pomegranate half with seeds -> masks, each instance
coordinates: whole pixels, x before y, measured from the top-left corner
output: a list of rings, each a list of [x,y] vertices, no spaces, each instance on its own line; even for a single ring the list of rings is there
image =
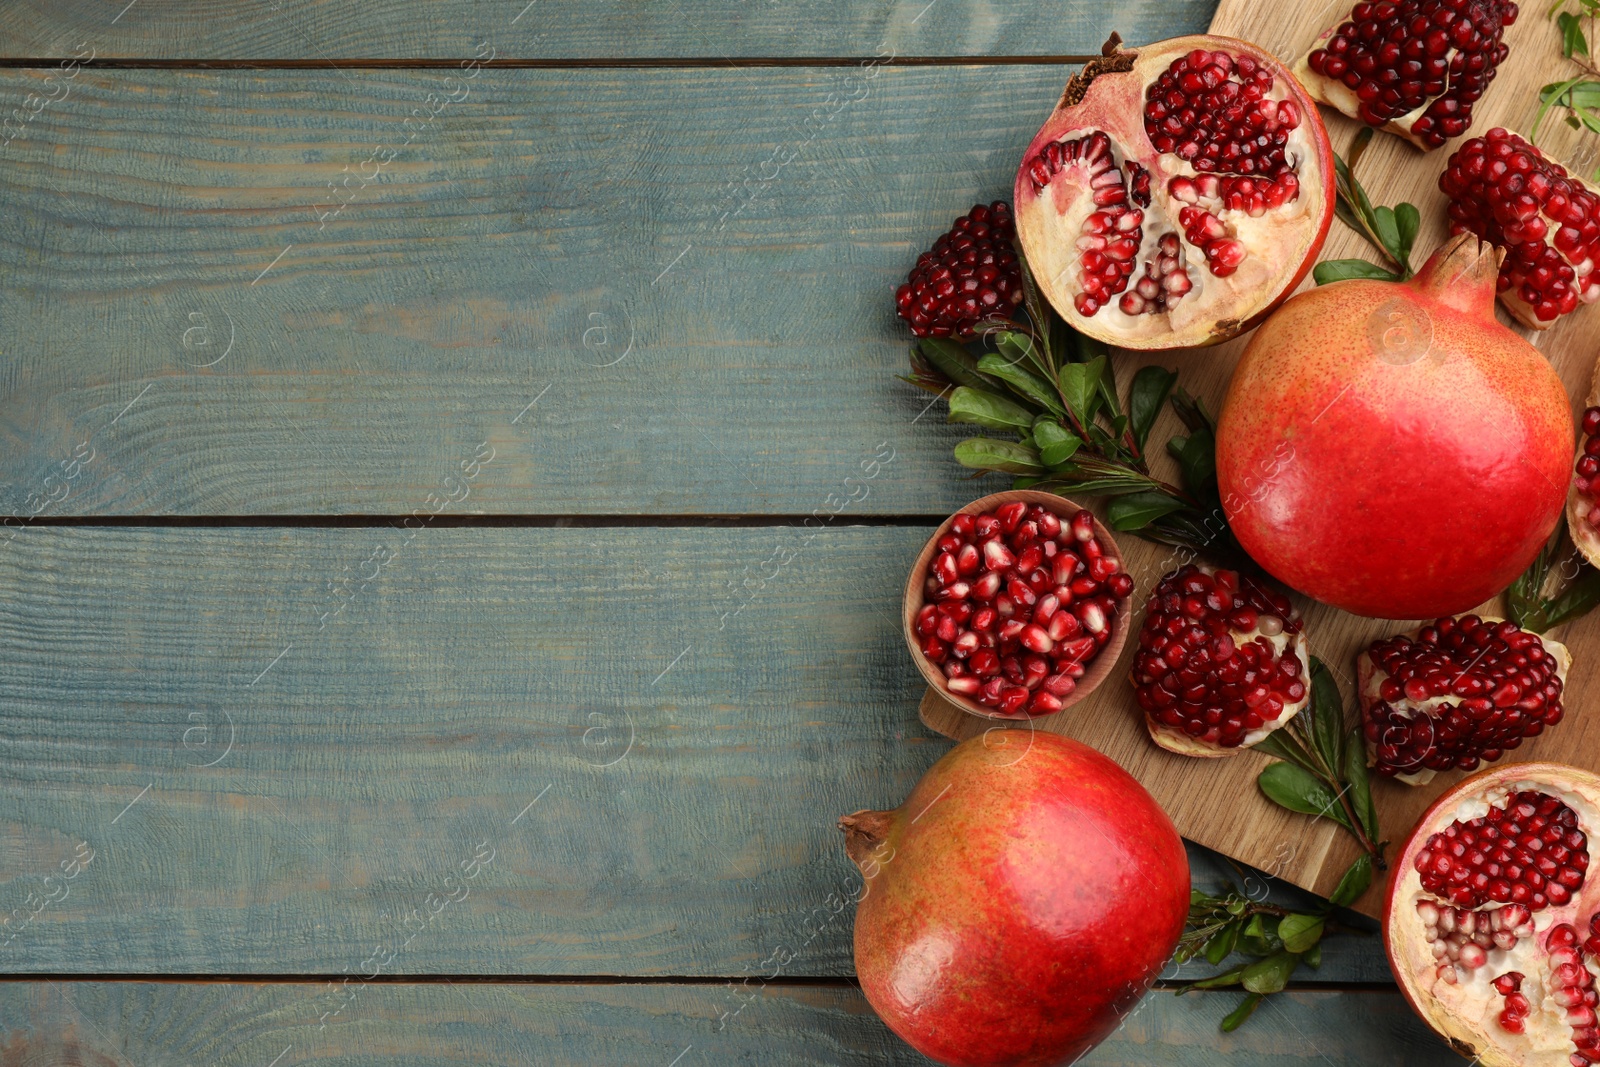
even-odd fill
[[[1559,723],[1564,713],[1562,696],[1572,656],[1563,644],[1522,629],[1511,621],[1467,615],[1460,618],[1445,617],[1416,630],[1375,642],[1358,656],[1359,698],[1370,766],[1379,774],[1413,785],[1425,784],[1439,771],[1476,769],[1481,762],[1493,762],[1528,739]]]
[[[1471,235],[1453,237],[1409,282],[1339,281],[1295,296],[1253,335],[1236,369],[1217,424],[1217,469],[1224,510],[1241,546],[1273,576],[1306,595],[1356,614],[1389,619],[1427,619],[1471,610],[1507,588],[1534,561],[1561,517],[1573,452],[1571,411],[1565,388],[1540,351],[1494,317],[1499,252]]]
[[[1302,620],[1287,598],[1246,574],[1202,565],[1187,565],[1163,578],[1148,602],[1131,676],[1150,736],[1158,746],[1184,756],[1227,757],[1259,742],[1292,720],[1309,701],[1310,662]]]
[[[1439,799],[1416,825],[1394,864],[1382,925],[1394,974],[1414,1009],[1461,1054],[1491,1067],[1591,1066],[1600,1063],[1600,1033],[1595,976],[1600,966],[1600,877],[1591,877],[1590,841],[1600,823],[1600,776],[1553,763],[1526,763],[1495,768],[1464,780]]]
[[[1581,305],[1600,300],[1600,193],[1514,133],[1494,128],[1486,137],[1469,139],[1452,155],[1438,183],[1448,198],[1452,233],[1471,233],[1505,250],[1498,283],[1501,301],[1518,321],[1533,329],[1546,329]]]
[[[1481,97],[1509,53],[1502,36],[1518,15],[1518,5],[1508,0],[1381,0],[1356,4],[1345,20],[1323,33],[1294,69],[1313,96],[1349,117],[1403,137],[1424,151],[1437,148],[1470,128],[1473,104]]]
[[[860,867],[865,882],[854,921],[854,957],[862,992],[888,1026],[918,1051],[943,1064],[965,1067],[1066,1067],[1110,1034],[1148,991],[1183,934],[1191,895],[1186,851],[1170,819],[1137,781],[1109,758],[1078,742],[1044,731],[998,728],[956,746],[930,769],[896,811],[861,811],[840,820],[850,858]]]
[[[1027,150],[1018,172],[1014,198],[1018,235],[1038,285],[1061,315],[1080,332],[1129,349],[1167,349],[1218,343],[1253,327],[1300,283],[1321,249],[1334,213],[1335,189],[1332,150],[1316,108],[1296,79],[1277,59],[1248,43],[1224,37],[1190,36],[1096,58],[1070,81],[1058,106]]]
[[[1008,493],[981,500],[949,519],[928,544],[908,584],[905,615],[907,641],[921,654],[924,675],[968,711],[992,717],[1023,718],[1056,713],[1088,692],[1104,672],[1089,673],[1104,652],[1114,661],[1125,631],[1126,603],[1134,588],[1116,548],[1090,512],[1046,493]]]

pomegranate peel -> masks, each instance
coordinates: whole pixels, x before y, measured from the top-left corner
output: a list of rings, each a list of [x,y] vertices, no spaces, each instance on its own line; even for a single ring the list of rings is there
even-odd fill
[[[1518,15],[1518,5],[1507,0],[1381,0],[1357,3],[1344,20],[1324,32],[1295,66],[1295,72],[1313,98],[1356,120],[1397,135],[1425,151],[1437,148],[1470,128],[1473,104],[1480,98],[1509,53],[1502,36]]]
[[[1600,365],[1597,365],[1581,421],[1578,448],[1571,485],[1568,492],[1567,513],[1568,530],[1577,549],[1592,564],[1600,567]]]
[[[1151,739],[1160,747],[1180,755],[1213,758],[1234,755],[1288,724],[1308,704],[1311,695],[1309,650],[1301,618],[1286,598],[1247,575],[1203,565],[1188,565],[1163,577],[1148,602],[1131,676]]]
[[[968,1067],[1058,1067],[1073,1062],[1112,1032],[1154,981],[1183,934],[1191,899],[1185,847],[1168,817],[1136,780],[1110,759],[1078,742],[1047,732],[997,728],[955,747],[926,773],[902,806],[891,812],[859,812],[839,820],[849,853],[866,881],[854,924],[855,964],[864,995],[886,1024],[911,1046],[940,1063]]]
[[[1412,631],[1374,642],[1358,656],[1358,691],[1369,764],[1379,774],[1412,785],[1426,784],[1441,770],[1475,770],[1481,762],[1493,762],[1560,721],[1564,713],[1562,697],[1572,657],[1565,645],[1491,616],[1466,615],[1458,619],[1446,617]]]
[[[1130,349],[1167,349],[1219,343],[1252,328],[1295,288],[1317,258],[1334,215],[1334,156],[1311,98],[1281,62],[1253,45],[1227,37],[1193,35],[1096,58],[1069,82],[1058,106],[1028,148],[1018,171],[1014,199],[1018,235],[1040,290],[1068,323],[1084,334]]]
[[[1415,826],[1393,865],[1383,917],[1386,946],[1397,981],[1416,1012],[1460,1053],[1492,1067],[1536,1067],[1558,1063],[1584,1067],[1600,1062],[1600,1030],[1596,1026],[1595,972],[1600,968],[1600,879],[1591,878],[1589,844],[1600,822],[1600,775],[1555,763],[1525,763],[1493,768],[1463,780],[1432,805]]]
[[[1352,613],[1378,618],[1428,619],[1470,610],[1506,589],[1537,557],[1562,514],[1573,451],[1573,430],[1567,391],[1540,351],[1494,318],[1500,252],[1468,233],[1451,238],[1410,281],[1344,280],[1297,295],[1251,338],[1232,379],[1217,426],[1217,472],[1226,517],[1240,544],[1266,571],[1295,590]]]

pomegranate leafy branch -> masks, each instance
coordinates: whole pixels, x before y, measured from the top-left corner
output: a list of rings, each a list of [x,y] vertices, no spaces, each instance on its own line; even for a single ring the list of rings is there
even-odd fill
[[[1181,965],[1201,957],[1214,966],[1221,966],[1233,955],[1251,957],[1210,977],[1185,983],[1174,991],[1179,995],[1192,991],[1242,987],[1247,994],[1237,1007],[1220,1021],[1223,1032],[1232,1032],[1244,1023],[1267,995],[1282,991],[1298,966],[1320,967],[1323,939],[1344,929],[1335,919],[1335,909],[1353,904],[1370,886],[1373,875],[1371,856],[1364,853],[1345,874],[1331,899],[1313,910],[1296,911],[1251,897],[1231,885],[1219,896],[1192,889],[1189,916],[1173,960]]]
[[[1258,775],[1258,786],[1268,799],[1288,810],[1334,821],[1357,839],[1369,861],[1382,871],[1386,844],[1382,841],[1371,793],[1364,741],[1359,723],[1347,725],[1342,694],[1327,667],[1313,657],[1311,672],[1311,691],[1306,706],[1289,724],[1255,745],[1255,750],[1279,758]]]
[[[1216,483],[1214,421],[1204,407],[1177,385],[1178,373],[1158,366],[1140,368],[1123,392],[1109,348],[1071,329],[1043,298],[1026,264],[1018,257],[1023,317],[1000,310],[978,321],[971,342],[947,336],[923,336],[911,345],[911,373],[905,380],[945,400],[949,422],[976,426],[988,433],[959,442],[953,452],[958,463],[973,470],[1013,475],[1015,488],[1035,488],[1060,494],[1106,497],[1108,526],[1164,544],[1202,549],[1225,556],[1236,550],[1225,522]],[[1172,484],[1151,473],[1147,445],[1161,411],[1169,405],[1189,432],[1171,439],[1165,446],[1180,468],[1181,484]]]
[[[1596,27],[1596,18],[1600,13],[1600,0],[1556,0],[1547,14],[1555,20],[1561,39],[1562,55],[1582,71],[1577,76],[1542,86],[1538,95],[1540,106],[1527,139],[1536,145],[1539,131],[1549,113],[1558,107],[1566,112],[1565,121],[1571,128],[1600,133],[1600,80],[1600,69],[1596,66],[1591,45]]]
[[[1373,279],[1387,281],[1405,281],[1415,274],[1411,261],[1411,252],[1421,224],[1420,210],[1408,202],[1393,206],[1374,206],[1364,188],[1355,176],[1355,169],[1374,135],[1371,127],[1364,127],[1355,137],[1348,162],[1335,153],[1337,217],[1353,230],[1368,240],[1387,262],[1381,266],[1359,258],[1325,261],[1315,266],[1313,275],[1318,286],[1349,279]]]

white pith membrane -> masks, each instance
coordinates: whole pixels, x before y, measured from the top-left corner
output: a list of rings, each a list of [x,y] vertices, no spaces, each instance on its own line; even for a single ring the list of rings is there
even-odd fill
[[[1151,203],[1145,207],[1139,251],[1126,288],[1114,293],[1093,315],[1082,315],[1075,301],[1081,291],[1084,222],[1098,210],[1082,165],[1064,165],[1039,192],[1020,174],[1015,195],[1017,231],[1039,288],[1066,320],[1083,333],[1129,348],[1162,348],[1211,343],[1236,335],[1248,321],[1275,302],[1295,280],[1322,230],[1326,180],[1318,162],[1319,128],[1308,99],[1297,95],[1280,72],[1266,98],[1276,104],[1290,101],[1305,114],[1287,136],[1284,158],[1300,184],[1297,197],[1254,216],[1243,209],[1227,209],[1213,196],[1187,202],[1172,195],[1172,180],[1251,177],[1260,182],[1271,178],[1220,170],[1202,173],[1174,153],[1157,153],[1144,127],[1145,90],[1190,48],[1143,52],[1131,70],[1101,73],[1089,84],[1080,103],[1060,107],[1027,151],[1023,168],[1049,144],[1079,142],[1098,133],[1110,138],[1113,161],[1127,179],[1129,159],[1149,171]],[[1187,273],[1190,289],[1160,310],[1128,315],[1121,306],[1122,294],[1133,292],[1157,259],[1160,240],[1169,234],[1179,239],[1179,266]],[[1203,249],[1189,240],[1179,214],[1190,205],[1207,209],[1247,251],[1234,272],[1224,277],[1212,273]],[[1091,117],[1105,114],[1112,95],[1130,92],[1126,78],[1138,85],[1138,108],[1121,107],[1131,117],[1125,130]]]
[[[1442,800],[1399,857],[1387,915],[1386,936],[1396,975],[1418,1012],[1461,1053],[1487,1065],[1587,1065],[1600,1059],[1578,1056],[1573,1019],[1580,1025],[1593,1018],[1593,1006],[1581,1002],[1565,1007],[1553,998],[1550,934],[1563,924],[1576,929],[1576,953],[1583,958],[1580,984],[1594,990],[1600,962],[1582,943],[1591,937],[1590,921],[1600,904],[1600,875],[1592,859],[1582,885],[1564,905],[1549,904],[1525,917],[1514,912],[1511,923],[1496,914],[1509,905],[1491,901],[1475,909],[1452,909],[1452,918],[1432,927],[1438,940],[1430,941],[1427,920],[1452,908],[1448,901],[1425,890],[1415,862],[1429,839],[1455,821],[1469,821],[1505,807],[1513,793],[1532,792],[1556,798],[1576,813],[1578,826],[1592,843],[1600,812],[1592,798],[1600,795],[1600,778],[1582,771],[1551,765],[1522,765],[1492,772],[1467,781],[1467,790],[1452,802]],[[1494,983],[1513,972],[1521,974],[1519,994],[1528,1001],[1521,1034],[1510,1031],[1501,1021],[1509,999]],[[1553,785],[1546,775],[1529,773],[1549,768],[1583,789]],[[1476,938],[1462,934],[1462,914],[1470,916]]]
[[[1363,714],[1363,721],[1374,706],[1383,703],[1381,688],[1390,676],[1373,663],[1369,648],[1362,651],[1357,658],[1358,680],[1358,698]],[[1446,694],[1417,701],[1406,699],[1387,703],[1408,720],[1433,719],[1438,711],[1448,705],[1460,704],[1462,697],[1452,694]],[[1572,660],[1570,650],[1562,643],[1541,635],[1540,639],[1545,649],[1556,660],[1556,673],[1564,688]],[[1418,786],[1429,783],[1439,772],[1420,766],[1417,770],[1394,775],[1394,779],[1407,785]],[[1378,761],[1370,739],[1367,744],[1368,767],[1375,767]],[[1505,620],[1491,615],[1479,616],[1485,624],[1497,624]],[[1421,630],[1411,630],[1406,634],[1414,639]]]
[[[1286,631],[1283,617],[1259,613],[1256,625],[1246,630],[1230,629],[1235,645],[1241,647],[1264,637],[1273,648],[1275,660],[1281,660],[1291,651],[1301,664],[1301,678],[1307,692],[1299,701],[1286,701],[1278,716],[1245,733],[1243,742],[1235,747],[1225,747],[1192,737],[1182,729],[1157,722],[1150,714],[1144,715],[1147,729],[1153,741],[1160,747],[1177,754],[1205,758],[1216,758],[1232,756],[1267,738],[1270,734],[1288,724],[1311,701],[1310,658],[1304,627],[1292,634]],[[1202,572],[1213,577],[1218,568],[1203,563],[1194,565]],[[1140,683],[1136,673],[1133,679],[1136,688]]]
[[[1569,532],[1576,547],[1591,564],[1600,566],[1600,530],[1590,517],[1596,508],[1600,508],[1600,475],[1597,475],[1588,494],[1581,493],[1575,481],[1569,488],[1567,513]],[[1597,364],[1590,391],[1585,403],[1586,410],[1600,405],[1600,364]],[[1575,465],[1583,459],[1590,437],[1580,430]]]

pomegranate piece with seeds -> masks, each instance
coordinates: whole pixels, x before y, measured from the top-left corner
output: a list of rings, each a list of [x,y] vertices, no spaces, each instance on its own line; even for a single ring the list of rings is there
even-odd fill
[[[1518,18],[1518,4],[1505,0],[1386,0],[1356,4],[1345,20],[1323,33],[1294,69],[1313,97],[1354,119],[1401,136],[1423,150],[1436,149],[1470,128],[1473,104],[1483,95],[1509,51],[1503,40],[1504,30]]]
[[[1415,786],[1430,781],[1437,771],[1476,769],[1481,762],[1491,762],[1562,720],[1562,692],[1572,657],[1563,644],[1521,629],[1509,621],[1466,615],[1459,618],[1446,617],[1420,629],[1375,642],[1358,657],[1358,686],[1369,764],[1379,773]]]
[[[1147,605],[1131,676],[1151,737],[1161,747],[1183,755],[1214,757],[1232,755],[1287,724],[1308,703],[1310,667],[1302,621],[1286,597],[1237,572],[1190,565],[1164,576]]]
[[[986,714],[1017,719],[1061,712],[1116,631],[1116,622],[1133,590],[1133,580],[1123,569],[1115,548],[1101,543],[1092,514],[1082,510],[1062,516],[1040,503],[1016,500],[979,514],[958,513],[935,539],[919,605],[911,615],[908,638],[944,677],[944,690]]]
[[[1580,425],[1580,437],[1572,484],[1569,491],[1567,514],[1569,531],[1575,545],[1590,563],[1600,566],[1600,367],[1597,367],[1595,378]]]
[[[1590,879],[1589,841],[1600,821],[1600,777],[1561,764],[1513,764],[1468,777],[1439,799],[1415,826],[1394,863],[1383,917],[1385,938],[1394,973],[1415,1010],[1459,1052],[1487,1065],[1600,1065],[1600,1030],[1597,1026],[1595,973],[1600,970],[1600,879]]]
[[[1159,43],[1133,52],[1115,52],[1092,61],[1068,85],[1060,104],[1025,152],[1015,186],[1016,227],[1038,286],[1062,316],[1081,332],[1127,348],[1164,349],[1218,343],[1251,328],[1294,289],[1316,259],[1334,213],[1332,150],[1314,104],[1286,67],[1254,46],[1230,38],[1194,36]]]
[[[1024,298],[1020,267],[1014,245],[1015,232],[1010,205],[1001,200],[989,205],[975,205],[968,214],[957,219],[949,232],[939,237],[931,249],[920,255],[906,282],[896,292],[896,309],[917,337],[944,336],[968,339],[983,320],[1006,320]]]
[[[1449,200],[1448,210],[1453,234],[1470,233],[1506,251],[1497,282],[1500,300],[1518,321],[1534,329],[1545,329],[1580,305],[1600,299],[1600,277],[1594,270],[1600,259],[1600,194],[1516,134],[1494,128],[1487,136],[1466,141],[1451,157],[1438,182]]]

